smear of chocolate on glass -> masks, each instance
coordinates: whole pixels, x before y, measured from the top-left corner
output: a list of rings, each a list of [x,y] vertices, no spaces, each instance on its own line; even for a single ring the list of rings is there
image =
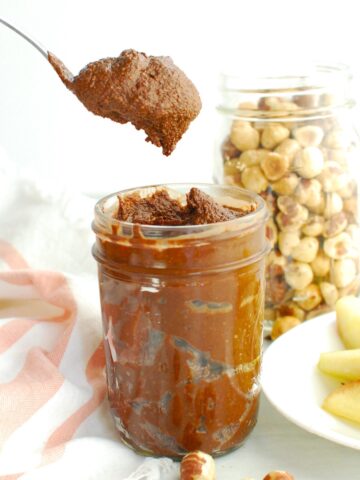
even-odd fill
[[[95,114],[123,124],[130,122],[138,129],[143,129],[147,135],[146,141],[150,141],[155,145],[162,148],[164,155],[170,155],[186,130],[191,122],[198,114],[201,108],[201,102],[198,92],[193,84],[179,68],[175,65],[170,57],[162,57],[148,56],[144,53],[133,50],[125,50],[118,57],[106,58],[90,63],[75,76],[71,73],[59,59],[49,52],[48,59],[60,78],[68,89],[72,91],[88,110]]]

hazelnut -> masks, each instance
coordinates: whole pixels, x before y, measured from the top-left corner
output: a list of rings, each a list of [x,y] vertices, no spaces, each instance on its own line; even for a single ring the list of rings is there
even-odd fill
[[[358,296],[360,288],[360,280],[359,276],[356,276],[354,280],[345,287],[340,289],[339,292],[339,296],[341,297],[350,295],[357,296]]]
[[[231,143],[229,135],[224,141],[221,146],[221,153],[224,160],[230,160],[233,158],[238,157],[240,153],[238,149]]]
[[[302,233],[303,233],[308,236],[318,236],[322,234],[323,233],[324,225],[325,221],[323,217],[318,215],[310,215],[306,223],[302,228]]]
[[[293,102],[290,102],[279,97],[262,97],[258,104],[258,109],[267,111],[270,110],[272,111],[272,116],[274,116],[273,112],[280,112],[284,116],[287,112],[296,110],[300,107]]]
[[[262,133],[261,138],[261,143],[263,147],[272,150],[284,140],[289,137],[290,133],[288,129],[281,125],[277,124],[272,124],[274,125],[269,125],[265,127]]]
[[[319,103],[320,99],[318,95],[308,94],[298,94],[300,95],[295,95],[293,98],[296,104],[301,107],[304,108],[315,108],[319,106]]]
[[[356,196],[353,196],[353,197],[345,199],[344,198],[343,205],[344,211],[345,211],[351,214],[356,217],[357,216],[358,208],[358,200]]]
[[[350,224],[346,229],[346,233],[348,233],[351,237],[355,245],[360,245],[360,228],[358,225],[354,224]]]
[[[322,250],[320,250],[315,258],[310,264],[313,272],[316,277],[324,277],[329,273],[330,269],[330,261],[329,256],[328,258]]]
[[[304,207],[303,207],[296,201],[290,196],[279,196],[277,200],[277,204],[280,211],[287,215],[291,215],[296,216],[302,211]]]
[[[279,252],[275,250],[273,250],[267,255],[266,259],[267,265],[277,265],[281,266],[283,270],[284,270],[288,263],[286,257],[285,257]]]
[[[215,463],[213,458],[209,455],[203,452],[199,451],[196,451],[186,454],[181,461],[180,468],[180,480],[215,480]]]
[[[274,103],[273,107],[273,111],[281,112],[281,116],[287,115],[290,112],[292,112],[299,109],[298,105],[295,103],[290,101],[282,100],[281,102],[275,103]]]
[[[259,100],[258,105],[258,109],[267,111],[269,110],[276,109],[276,106],[282,103],[282,99],[278,97],[263,97]]]
[[[273,472],[269,472],[263,479],[264,480],[294,480],[294,477],[289,473],[285,471],[271,471]]]
[[[329,148],[332,149],[347,149],[350,144],[350,138],[349,134],[346,130],[338,129],[334,129],[327,134],[324,141],[324,145]]]
[[[288,160],[290,165],[291,165],[295,157],[295,155],[299,152],[301,148],[299,144],[296,140],[288,138],[284,140],[276,147],[275,152],[281,154],[279,155],[285,156]]]
[[[241,166],[239,163],[239,158],[232,158],[234,159],[230,159],[224,162],[224,173],[227,175],[235,175],[240,172],[241,168]]]
[[[325,194],[323,193],[322,192],[319,201],[320,202],[316,205],[313,205],[308,207],[311,212],[315,214],[323,214],[325,209],[326,203],[325,198]]]
[[[273,219],[271,218],[267,221],[266,228],[266,236],[269,241],[271,248],[273,248],[277,240],[277,228]]]
[[[274,340],[284,333],[293,328],[301,323],[300,319],[294,316],[286,316],[282,317],[278,317],[275,321],[272,328],[271,334],[271,338]],[[276,477],[274,478],[278,478],[280,477]]]
[[[343,259],[354,255],[355,251],[354,251],[352,239],[348,233],[342,232],[340,234],[325,240],[323,245],[324,251],[329,258],[333,259]]]
[[[356,188],[356,181],[347,176],[347,180],[344,186],[337,191],[337,192],[343,199],[347,199],[353,197],[351,196],[355,196]]]
[[[293,232],[280,232],[278,236],[278,243],[279,249],[282,254],[282,255],[287,256],[291,255],[292,249],[298,245],[300,241],[300,237],[299,232],[295,231]]]
[[[267,284],[266,293],[266,297],[267,303],[275,304],[276,305],[283,302],[285,298],[288,291],[288,287],[285,281],[284,274],[284,268],[279,264],[273,263],[268,265],[266,273]]]
[[[249,167],[245,168],[241,175],[241,179],[244,186],[246,188],[257,193],[259,193],[267,189],[268,183],[267,179],[266,179],[261,170],[258,166]]]
[[[278,309],[279,316],[294,316],[298,318],[299,320],[303,321],[305,318],[305,314],[304,310],[299,307],[295,302],[290,301],[286,303],[279,306]]]
[[[339,297],[339,293],[337,289],[333,284],[326,282],[321,282],[319,286],[323,298],[327,305],[331,306],[329,307],[334,307],[335,304]]]
[[[294,133],[293,132],[294,137],[302,147],[316,146],[320,145],[324,136],[323,129],[318,126],[311,125],[307,125],[296,129]]]
[[[300,203],[308,207],[315,207],[321,202],[322,196],[321,191],[322,187],[319,181],[315,179],[301,179],[298,185],[295,190],[294,194],[294,198]]]
[[[253,102],[249,101],[246,101],[239,103],[238,108],[240,110],[257,110],[257,105]]]
[[[298,174],[304,178],[312,178],[320,174],[323,168],[324,162],[323,153],[319,148],[315,147],[306,147],[295,156],[294,163],[294,169]]]
[[[329,218],[334,215],[342,211],[343,209],[344,204],[342,198],[335,192],[331,193],[326,194],[325,203],[325,207],[323,213],[325,217],[325,218]]]
[[[263,171],[268,179],[274,181],[279,179],[287,172],[289,165],[288,159],[280,154],[272,152],[268,152],[261,160],[261,167]]]
[[[343,288],[349,285],[355,279],[357,271],[355,263],[352,259],[344,259],[340,260],[334,261],[331,269],[331,281],[335,286],[339,288]]]
[[[316,257],[319,247],[319,241],[315,237],[306,237],[302,238],[298,244],[292,250],[291,254],[294,259],[303,262],[309,263],[313,261]]]
[[[299,205],[300,209],[299,207],[294,213],[287,214],[283,212],[279,212],[276,216],[276,221],[281,231],[287,231],[285,232],[295,231],[299,230],[306,222],[308,218],[308,212],[306,208]]]
[[[327,192],[333,192],[337,191],[347,185],[348,177],[338,163],[334,161],[326,161],[324,165],[323,171],[317,177],[321,184],[324,191]]]
[[[247,150],[243,152],[240,156],[239,160],[240,164],[244,166],[245,167],[249,167],[260,164],[260,160],[261,161],[263,157],[267,155],[268,151],[264,149],[255,149],[257,150],[250,149],[252,150]]]
[[[264,311],[264,319],[268,321],[275,321],[276,317],[276,313],[274,309],[272,308],[265,308]]]
[[[275,182],[271,185],[272,188],[277,194],[282,195],[290,195],[293,193],[297,186],[299,182],[299,177],[294,173],[289,173],[291,172],[287,173],[281,178]]]
[[[301,262],[292,262],[285,270],[285,279],[289,286],[294,289],[299,290],[306,288],[313,280],[313,272],[309,264]]]
[[[317,284],[311,284],[303,289],[296,291],[292,300],[296,301],[301,308],[307,311],[313,310],[315,308],[321,303],[322,299],[321,293]]]
[[[323,235],[326,238],[336,236],[342,232],[346,228],[348,223],[347,218],[344,212],[341,212],[334,215],[329,219],[325,222],[324,226]]]
[[[331,160],[337,162],[340,166],[345,167],[348,165],[348,152],[345,150],[337,150],[327,149],[327,156],[328,160]]]
[[[328,313],[332,310],[332,308],[326,304],[322,303],[317,307],[310,311],[306,314],[306,320]]]
[[[277,210],[277,199],[276,195],[272,190],[268,188],[268,189],[260,193],[260,195],[265,201],[269,210],[270,214],[274,214]]]
[[[253,128],[249,122],[245,122],[237,120],[233,124],[230,136],[231,141],[236,148],[241,151],[255,149],[258,147],[260,138],[259,132],[254,128]]]

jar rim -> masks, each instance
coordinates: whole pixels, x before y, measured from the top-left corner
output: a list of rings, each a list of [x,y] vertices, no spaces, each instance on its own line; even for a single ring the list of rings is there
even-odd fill
[[[313,90],[323,89],[333,85],[336,80],[340,82],[349,81],[353,78],[351,69],[349,65],[342,63],[331,63],[327,64],[321,63],[309,63],[302,65],[286,66],[283,72],[276,75],[269,75],[265,74],[253,75],[236,74],[228,72],[222,72],[220,75],[220,87],[228,91],[234,91],[260,93],[269,93],[270,89],[272,93],[303,89],[315,89]],[[268,81],[281,87],[265,88],[253,88],[254,82],[266,82]],[[239,83],[244,85],[249,81],[252,88],[241,87],[235,86]],[[291,81],[297,86],[291,87]],[[282,84],[289,85],[284,88]],[[293,72],[290,71],[296,68]]]
[[[282,65],[278,75],[250,74],[241,75],[225,72],[220,74],[219,87],[223,94],[223,100],[217,108],[222,113],[236,117],[246,117],[249,121],[256,120],[260,118],[265,121],[274,121],[274,117],[298,121],[305,117],[315,119],[333,115],[335,110],[351,108],[356,104],[351,95],[351,81],[353,77],[350,67],[343,63],[308,63],[306,64]],[[326,94],[332,97],[332,102],[314,106],[302,106],[298,103],[296,109],[279,111],[271,110],[256,103],[256,109],[241,105],[236,100],[241,96],[251,102],[253,99],[275,97],[289,102],[288,98],[311,96],[320,98]],[[275,66],[273,71],[277,71]]]
[[[96,221],[98,221],[104,226],[112,225],[118,228],[132,228],[136,226],[140,227],[143,234],[151,236],[153,232],[157,233],[156,238],[161,238],[162,234],[165,236],[171,232],[176,232],[178,236],[207,231],[210,233],[212,229],[218,229],[222,227],[227,227],[234,229],[237,227],[243,230],[254,225],[254,221],[258,219],[265,222],[268,216],[266,204],[263,198],[255,193],[236,186],[218,185],[207,183],[165,183],[126,189],[112,193],[100,199],[95,205],[94,211]],[[211,189],[221,191],[228,194],[229,198],[233,192],[234,198],[241,199],[251,203],[256,203],[257,209],[241,217],[225,221],[209,224],[193,225],[179,225],[175,226],[138,224],[119,220],[104,211],[106,203],[116,198],[120,195],[134,193],[142,190],[147,191],[165,188],[173,190],[177,190],[181,193],[186,193],[193,187],[200,189],[206,193]]]

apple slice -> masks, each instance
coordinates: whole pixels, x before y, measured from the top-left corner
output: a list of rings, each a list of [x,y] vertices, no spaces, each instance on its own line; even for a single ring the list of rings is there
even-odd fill
[[[339,387],[326,397],[322,406],[324,410],[334,415],[356,422],[360,424],[360,381],[354,381]]]
[[[336,306],[336,315],[338,331],[341,338],[346,348],[351,348],[353,349],[360,348],[360,298],[352,296],[345,296],[337,301]]]
[[[319,368],[323,373],[331,375],[344,380],[360,380],[360,349],[354,349],[350,350],[346,350],[322,353],[320,355],[320,359],[318,365]]]

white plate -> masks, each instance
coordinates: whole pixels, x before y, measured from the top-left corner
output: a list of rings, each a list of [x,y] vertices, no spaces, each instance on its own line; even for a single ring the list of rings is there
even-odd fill
[[[312,320],[307,321],[291,330],[274,341],[264,353],[261,380],[263,391],[274,407],[288,419],[304,429],[310,432],[337,443],[360,450],[360,426],[338,419],[321,409],[321,405],[325,397],[334,389],[340,385],[340,381],[331,378],[320,373],[317,368],[320,352],[344,349],[336,331],[335,314],[330,313]]]

